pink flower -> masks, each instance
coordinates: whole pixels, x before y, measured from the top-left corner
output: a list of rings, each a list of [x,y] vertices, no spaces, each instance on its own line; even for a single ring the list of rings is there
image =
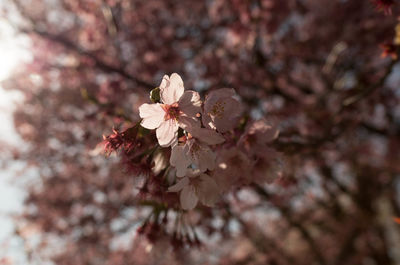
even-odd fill
[[[253,169],[251,173],[252,181],[259,184],[270,183],[274,182],[278,178],[282,176],[283,172],[283,160],[281,154],[273,149],[269,148],[265,148],[262,150],[258,150],[257,154],[254,156],[254,160]]]
[[[187,210],[194,209],[199,201],[206,206],[212,207],[217,201],[219,197],[219,189],[214,179],[210,177],[210,176],[199,171],[192,171],[188,170],[184,178],[180,179],[174,186],[169,187],[168,192],[180,192],[180,201],[182,209]]]
[[[279,136],[279,131],[276,123],[272,121],[268,121],[264,119],[263,119],[249,123],[244,133],[239,140],[238,145],[241,148],[251,157],[252,169],[251,174],[251,181],[260,184],[273,182],[277,178],[282,175],[282,161],[280,153],[279,153],[273,149],[267,147],[267,144],[275,140]]]
[[[251,153],[257,152],[257,151],[266,147],[265,145],[273,141],[277,138],[279,134],[279,130],[277,126],[276,122],[270,121],[263,119],[260,120],[254,121],[249,123],[244,133],[240,138],[238,142],[238,146],[242,147],[246,152]]]
[[[395,3],[395,1],[393,0],[372,0],[373,4],[375,4],[378,10],[380,10],[384,11],[385,14],[390,15],[392,12],[392,8]]]
[[[150,129],[156,129],[156,135],[160,146],[165,147],[173,145],[176,143],[179,126],[183,127],[192,120],[197,121],[196,114],[201,112],[201,102],[199,94],[194,91],[184,91],[184,86],[181,78],[178,74],[174,73],[169,77],[165,75],[160,85],[160,96],[162,104],[158,103],[154,104],[144,104],[139,107],[139,114],[142,119],[141,125],[145,128]]]
[[[242,107],[239,101],[233,97],[237,94],[233,89],[226,88],[222,88],[211,92],[207,95],[204,104],[204,114],[202,117],[202,119],[204,126],[214,129],[222,133],[230,130],[235,127],[240,117],[242,111]]]
[[[193,126],[189,126],[185,128],[189,133],[189,134],[184,145],[177,145],[172,148],[170,160],[170,164],[176,168],[178,177],[183,177],[186,173],[188,166],[193,165],[202,172],[205,172],[207,169],[212,171],[215,167],[215,162],[216,156],[215,154],[208,145],[212,145],[219,144],[225,141],[224,137],[214,131],[209,129]]]
[[[217,157],[216,166],[215,170],[213,172],[213,176],[215,179],[219,188],[224,192],[229,191],[232,187],[237,186],[244,184],[249,184],[251,181],[251,166],[252,166],[248,157],[236,147],[233,147],[229,149],[224,149],[219,152]]]

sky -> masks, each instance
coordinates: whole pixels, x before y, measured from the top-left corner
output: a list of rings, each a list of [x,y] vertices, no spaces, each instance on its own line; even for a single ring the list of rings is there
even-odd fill
[[[15,32],[8,22],[0,18],[0,114],[0,139],[6,139],[7,143],[14,145],[23,141],[16,135],[12,118],[12,113],[17,102],[22,100],[22,96],[17,91],[5,91],[1,85],[1,82],[8,78],[17,67],[30,60],[29,47],[29,42],[26,37],[15,34]],[[0,169],[0,264],[6,264],[6,258],[14,264],[28,264],[23,248],[23,241],[13,236],[14,224],[11,216],[21,211],[23,201],[25,194],[21,187],[17,186],[14,176],[14,171],[18,170],[22,165],[15,163],[8,164],[8,169]]]

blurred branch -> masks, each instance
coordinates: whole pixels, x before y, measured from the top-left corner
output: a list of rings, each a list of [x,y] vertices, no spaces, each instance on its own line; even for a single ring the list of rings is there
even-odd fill
[[[127,72],[122,68],[109,64],[103,61],[93,54],[83,49],[68,39],[59,34],[53,34],[49,32],[42,30],[36,25],[35,20],[28,15],[25,9],[22,5],[18,0],[14,0],[13,2],[15,6],[22,16],[30,22],[32,28],[22,27],[17,27],[17,30],[22,33],[29,34],[34,34],[39,36],[47,40],[58,44],[63,46],[68,49],[81,55],[90,58],[94,62],[95,66],[105,72],[109,72],[116,73],[127,79],[133,81],[139,85],[147,88],[151,88],[156,87],[151,84]]]
[[[309,246],[311,251],[312,251],[319,264],[323,265],[326,264],[325,260],[323,256],[311,235],[308,230],[304,227],[302,223],[300,223],[294,220],[290,214],[289,209],[285,207],[280,207],[278,208],[277,208],[289,224],[291,226],[299,230],[299,231]],[[260,186],[256,185],[255,184],[254,189],[257,193],[258,194],[266,199],[270,199],[270,196],[266,190]]]
[[[105,104],[98,101],[97,98],[93,96],[88,93],[87,89],[83,88],[81,90],[81,94],[82,98],[83,98],[89,102],[97,106],[104,111],[113,116],[123,118],[126,122],[133,123],[133,121],[129,116],[124,113],[123,109],[119,108],[117,108],[112,104]]]
[[[354,104],[373,93],[376,90],[382,86],[386,80],[387,77],[392,73],[394,66],[397,62],[396,60],[391,60],[391,61],[382,77],[374,84],[361,91],[360,93],[348,98],[343,101],[341,109],[340,108],[339,113],[345,109],[346,108]]]
[[[118,74],[136,83],[141,86],[148,88],[154,87],[155,86],[145,81],[130,74],[123,69],[106,63],[98,58],[94,55],[82,49],[69,40],[59,35],[54,35],[45,31],[40,30],[36,28],[32,28],[30,29],[20,29],[20,32],[27,34],[31,34],[33,33],[45,39],[62,45],[66,48],[78,53],[83,56],[90,58],[94,62],[96,67],[106,72],[113,72]]]
[[[230,216],[236,219],[242,227],[242,231],[244,235],[248,238],[254,247],[260,252],[265,254],[270,249],[284,259],[289,264],[295,264],[294,258],[289,255],[285,250],[279,247],[279,245],[274,242],[273,243],[273,239],[267,238],[265,234],[254,224],[250,224],[246,222],[242,217],[237,214],[233,213],[227,206],[226,208]]]
[[[354,247],[354,243],[362,231],[360,227],[357,227],[350,233],[342,245],[342,246],[339,253],[336,257],[335,261],[332,263],[336,265],[344,264],[351,254],[353,254],[355,250]]]

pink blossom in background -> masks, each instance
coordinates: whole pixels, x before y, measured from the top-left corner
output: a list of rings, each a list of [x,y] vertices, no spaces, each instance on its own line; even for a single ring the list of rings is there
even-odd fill
[[[223,88],[209,92],[206,97],[204,104],[204,113],[202,117],[204,125],[209,128],[213,128],[222,133],[226,132],[235,127],[239,119],[242,112],[242,108],[240,102],[236,99],[234,97],[236,94],[234,90],[235,89]]]
[[[215,180],[206,174],[202,173],[199,171],[194,171],[188,170],[185,175],[185,177],[181,179],[173,186],[169,187],[168,192],[180,192],[180,202],[183,210],[189,210],[194,209],[199,201],[206,206],[212,207],[217,201],[219,197],[219,188],[216,183]]]
[[[271,121],[267,121],[263,119],[262,120],[258,120],[250,122],[247,126],[245,131],[240,138],[238,142],[238,146],[239,146],[248,152],[254,152],[258,150],[263,150],[266,146],[266,144],[270,143],[277,138],[279,134],[279,130],[277,126],[277,122]]]
[[[222,192],[227,192],[232,189],[241,185],[250,183],[251,179],[251,164],[250,160],[247,155],[234,146],[230,148],[221,150],[217,153],[216,168],[212,175],[215,179]]]

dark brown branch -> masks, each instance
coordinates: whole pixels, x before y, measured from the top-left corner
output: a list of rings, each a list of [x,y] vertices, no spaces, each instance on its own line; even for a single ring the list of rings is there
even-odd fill
[[[71,41],[64,37],[60,35],[52,34],[43,30],[40,30],[36,25],[35,20],[30,17],[27,13],[22,5],[18,0],[14,0],[13,2],[15,6],[20,13],[24,18],[30,22],[31,26],[30,28],[17,28],[21,33],[30,34],[35,34],[45,39],[61,45],[68,49],[81,55],[90,58],[94,62],[95,66],[105,72],[117,73],[123,77],[132,81],[136,83],[140,86],[148,88],[154,88],[155,86],[150,83],[139,78],[134,76],[123,69],[109,64],[103,61],[93,54],[83,49]]]
[[[146,81],[145,81],[130,74],[123,69],[106,63],[98,58],[94,55],[82,49],[69,40],[59,35],[54,35],[45,31],[34,28],[31,29],[20,29],[20,32],[28,34],[33,33],[43,38],[61,45],[68,49],[69,49],[83,56],[90,58],[95,64],[95,66],[105,72],[111,72],[116,73],[127,79],[133,81],[142,87],[151,88],[156,87]]]
[[[346,108],[369,96],[371,94],[376,90],[382,86],[386,80],[386,79],[391,73],[397,61],[393,60],[392,60],[388,66],[387,69],[381,78],[374,84],[368,87],[358,94],[348,98],[343,101],[342,106],[342,107],[339,112],[343,111]]]

